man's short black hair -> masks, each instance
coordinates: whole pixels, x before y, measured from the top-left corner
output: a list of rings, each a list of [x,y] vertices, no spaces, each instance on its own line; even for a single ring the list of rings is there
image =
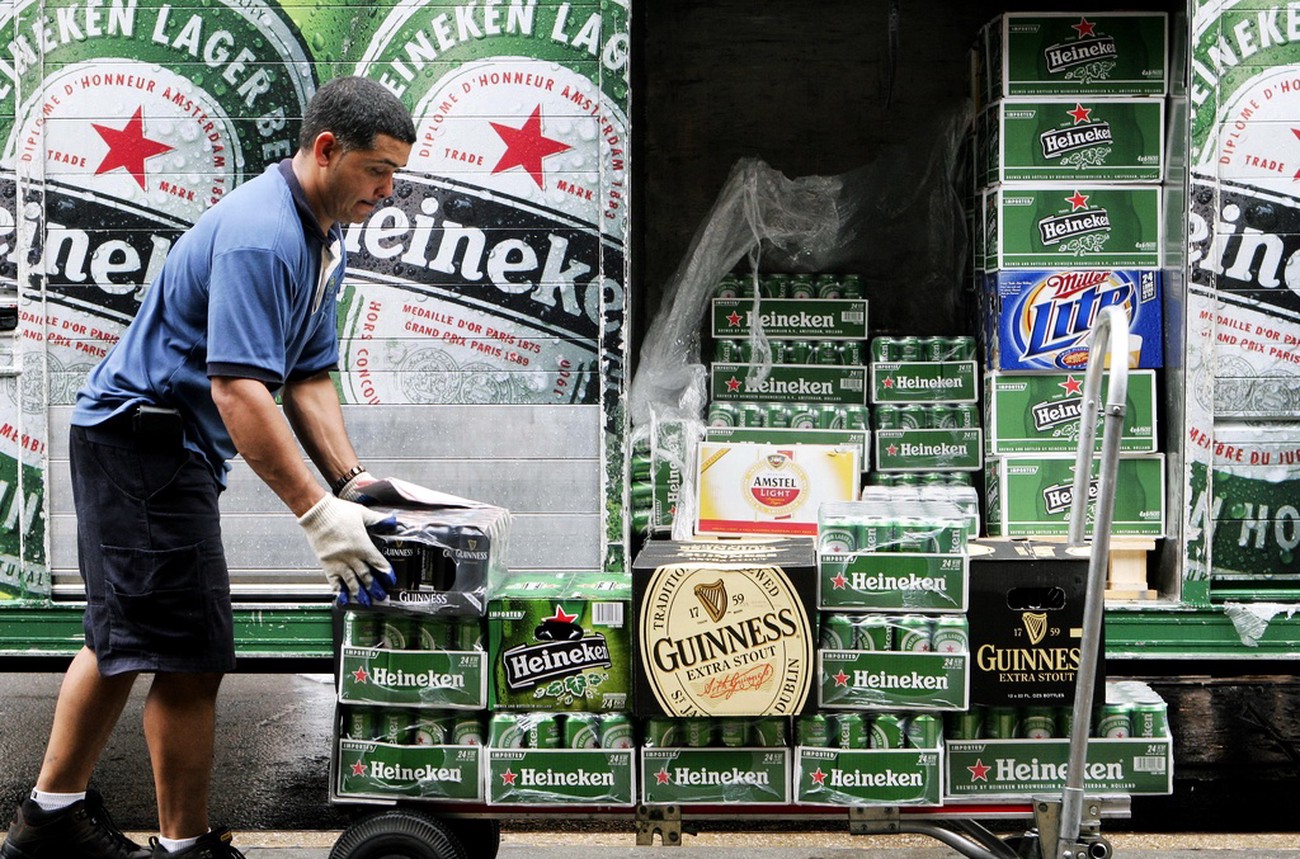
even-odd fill
[[[376,135],[383,134],[408,144],[415,143],[416,134],[410,114],[400,100],[381,84],[363,77],[340,77],[328,81],[315,93],[306,110],[299,137],[299,148],[310,152],[316,138],[323,132],[332,132],[344,151],[373,148]]]

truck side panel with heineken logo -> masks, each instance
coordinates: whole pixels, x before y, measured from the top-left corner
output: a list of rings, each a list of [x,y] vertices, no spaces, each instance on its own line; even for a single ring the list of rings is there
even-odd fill
[[[628,4],[511,0],[497,4],[301,4],[268,0],[229,0],[179,5],[161,0],[108,0],[101,4],[19,1],[0,9],[0,131],[4,136],[0,168],[0,292],[17,291],[21,330],[0,344],[0,361],[17,375],[0,379],[0,498],[6,525],[0,536],[0,598],[42,602],[60,585],[78,590],[70,496],[59,492],[47,511],[46,485],[66,485],[66,425],[76,391],[128,324],[174,242],[208,207],[296,149],[298,122],[318,83],[342,74],[368,75],[396,93],[411,108],[419,137],[390,201],[345,232],[350,265],[339,303],[342,367],[337,384],[361,455],[376,469],[513,508],[527,566],[593,570],[621,565],[623,534],[623,388],[628,191]],[[234,586],[323,588],[315,560],[282,507],[238,461],[224,503]],[[520,459],[519,433],[528,433],[528,460]]]

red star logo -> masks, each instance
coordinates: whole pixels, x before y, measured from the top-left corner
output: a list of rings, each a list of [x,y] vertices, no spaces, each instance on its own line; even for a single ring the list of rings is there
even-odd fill
[[[972,773],[972,781],[981,781],[988,782],[987,774],[992,768],[983,764],[981,759],[977,759],[976,764],[966,768]]]
[[[353,672],[354,681],[357,683],[368,683],[368,673],[364,665]]]
[[[1066,111],[1067,115],[1073,116],[1074,124],[1086,122],[1089,120],[1092,109],[1083,107],[1080,103],[1076,103],[1076,107],[1072,110]]]
[[[725,382],[729,393],[735,393],[739,391],[741,384],[739,380],[734,376]]]
[[[662,785],[671,783],[670,775],[665,768],[655,773],[656,784]]]
[[[356,761],[352,766],[352,776],[363,777],[366,773],[367,765],[360,761]]]
[[[739,326],[742,317],[736,312],[734,311],[726,317],[728,324],[733,327]]]
[[[1081,382],[1070,375],[1067,380],[1057,384],[1064,390],[1067,395],[1076,396],[1081,395],[1081,390],[1082,386]]]
[[[1095,24],[1087,21],[1086,17],[1081,17],[1080,22],[1071,27],[1076,30],[1079,39],[1092,36],[1094,35]]]
[[[561,605],[557,604],[555,615],[551,618],[549,620],[561,623],[572,623],[578,618],[577,614],[569,615],[564,612]]]
[[[847,687],[848,675],[841,670],[834,677],[836,687]]]
[[[1086,209],[1089,196],[1083,195],[1076,190],[1071,197],[1063,198],[1065,201],[1070,203],[1072,207],[1071,211],[1077,211],[1081,209]]]
[[[833,589],[837,590],[846,588],[847,580],[841,571],[832,579]]]
[[[520,166],[532,177],[539,188],[543,188],[542,171],[542,160],[547,157],[571,149],[569,145],[542,135],[541,122],[540,103],[520,129],[493,122],[489,123],[506,144],[507,149],[491,173],[495,174]]]
[[[122,167],[137,181],[141,189],[145,189],[145,159],[170,151],[173,147],[145,137],[141,105],[123,129],[116,129],[95,123],[91,124],[110,148],[94,174],[99,175]]]
[[[892,389],[895,383],[892,377],[887,377],[882,381],[882,386],[887,389]]]
[[[898,447],[892,444],[888,446],[887,451],[890,456],[895,456],[898,452]]]
[[[503,785],[507,785],[514,786],[517,777],[511,769],[507,769],[501,776]]]
[[[812,782],[817,785],[824,785],[826,774],[821,771],[820,766],[819,769],[810,775]]]

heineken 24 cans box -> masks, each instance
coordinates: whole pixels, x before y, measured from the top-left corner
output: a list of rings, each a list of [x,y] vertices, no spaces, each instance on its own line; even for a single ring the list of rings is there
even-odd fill
[[[969,634],[971,657],[971,702],[978,705],[997,706],[1037,705],[1046,707],[1072,704],[1080,653],[1088,566],[1088,555],[1073,553],[1061,542],[1018,540],[981,543],[993,552],[973,556],[970,566]],[[1099,671],[1097,687],[1100,696],[1102,678]]]
[[[593,572],[560,574],[546,573],[516,574],[498,588],[489,604],[487,624],[492,677],[489,689],[489,707],[495,711],[521,710],[544,711],[625,711],[631,706],[631,640],[630,584],[625,577]]]
[[[1044,183],[1020,186],[997,186],[987,192],[997,213],[997,225],[986,233],[986,269],[1114,268],[1118,269],[1159,268],[1162,263],[1163,233],[1162,190],[1156,186],[1100,185],[1083,180],[1076,183]]]
[[[1067,534],[1073,495],[1075,456],[1062,455],[1016,456],[991,457],[986,466],[986,529],[989,537],[1063,536]],[[1111,534],[1125,536],[1163,537],[1165,533],[1165,460],[1162,454],[1121,455],[1118,462]],[[1092,508],[1095,502],[1099,480],[1094,476],[1090,483],[1085,533],[1091,533]]]
[[[1063,95],[1082,96],[1164,95],[1167,89],[1168,21],[1165,13],[1133,12],[1080,13],[1064,12],[1007,13],[995,19],[983,29],[983,62],[979,65],[987,80],[983,91],[990,100],[1006,96]]]
[[[487,796],[489,804],[590,804],[628,806],[636,803],[636,786],[634,782],[634,749],[557,748],[547,749],[516,749],[488,748],[487,753]]]
[[[1089,360],[1088,337],[1102,308],[1114,306],[1124,309],[1130,331],[1126,349],[1121,343],[1115,351],[1127,354],[1130,368],[1157,368],[1163,366],[1163,325],[1161,275],[1160,271],[1082,268],[1061,271],[1019,270],[991,272],[986,276],[986,364],[993,370],[1084,370]]]
[[[942,749],[884,749],[852,750],[801,746],[795,750],[795,802],[799,804],[822,805],[885,805],[933,806],[941,804]]]
[[[794,339],[867,340],[867,304],[865,300],[829,299],[764,299],[756,318],[753,308],[754,300],[747,298],[717,298],[712,301],[711,333],[714,338],[736,338],[749,336],[756,325],[770,338]]]
[[[988,451],[993,455],[1033,453],[1073,453],[1077,450],[1084,376],[1079,373],[986,373],[986,391]],[[1129,453],[1149,453],[1157,450],[1156,419],[1156,380],[1154,371],[1139,370],[1129,372],[1125,415],[1120,430],[1120,450]],[[1103,375],[1100,387],[1100,403],[1104,403],[1110,382],[1108,375]],[[1098,418],[1097,444],[1100,448],[1102,433]]]
[[[704,803],[789,804],[791,796],[791,754],[789,748],[641,748],[641,801],[647,803]]]
[[[730,716],[735,717],[787,716],[802,712],[808,703],[814,675],[815,561],[812,539],[787,538],[766,540],[677,542],[648,541],[633,564],[633,587],[636,622],[636,711],[642,715],[680,717]]]
[[[338,699],[342,703],[479,710],[485,706],[487,689],[487,661],[482,639],[481,617],[432,616],[424,613],[383,606],[370,609],[337,610],[335,616],[335,651],[338,662]]]
[[[1159,183],[1163,177],[1164,135],[1164,100],[1144,98],[1070,99],[998,101],[989,106],[980,117],[984,184],[1051,181],[1130,182]]]

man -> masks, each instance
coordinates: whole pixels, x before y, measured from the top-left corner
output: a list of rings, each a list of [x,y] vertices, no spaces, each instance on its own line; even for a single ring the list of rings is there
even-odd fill
[[[391,192],[394,172],[406,165],[416,134],[408,112],[384,87],[363,78],[340,78],[323,85],[307,107],[297,153],[244,185],[204,215],[176,244],[130,327],[80,391],[72,420],[70,450],[81,572],[86,584],[85,647],[75,656],[62,683],[46,753],[32,796],[19,807],[0,854],[7,859],[73,859],[79,857],[220,859],[241,854],[230,845],[229,830],[210,831],[207,816],[218,686],[235,661],[229,581],[221,543],[217,501],[230,460],[237,452],[293,511],[341,600],[384,596],[370,569],[392,574],[366,532],[380,517],[348,499],[369,479],[352,448],[329,372],[338,364],[335,297],[346,264],[339,224],[360,222]],[[161,836],[144,849],[122,836],[88,782],[139,672],[154,672],[142,720],[155,780]],[[324,491],[300,457],[295,436],[334,491]],[[276,409],[275,392],[281,393],[285,417]]]

